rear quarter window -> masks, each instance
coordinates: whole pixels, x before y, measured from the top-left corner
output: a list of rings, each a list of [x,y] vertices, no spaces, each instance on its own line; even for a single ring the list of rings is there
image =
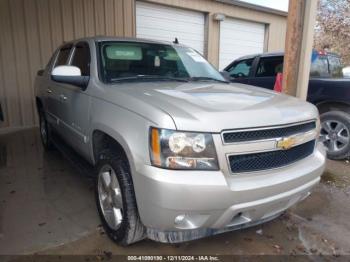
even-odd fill
[[[327,56],[323,55],[317,55],[311,65],[310,72],[310,76],[313,77],[329,77],[328,65],[328,61]]]
[[[339,57],[333,55],[329,55],[328,57],[329,63],[329,68],[331,77],[336,78],[342,78],[343,76],[342,65],[341,61]]]

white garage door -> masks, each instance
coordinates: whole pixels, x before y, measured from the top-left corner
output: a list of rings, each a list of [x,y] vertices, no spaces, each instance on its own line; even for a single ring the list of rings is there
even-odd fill
[[[190,46],[199,52],[203,54],[205,46],[205,18],[203,13],[164,6],[160,5],[141,2],[136,2],[136,33],[137,37],[142,38],[159,40],[170,41],[174,41],[176,36],[180,43]]]
[[[219,68],[222,69],[229,64],[234,60],[242,56],[247,55],[264,52],[265,25],[260,23],[250,22],[231,18],[227,18],[220,23],[220,43],[219,64]]]

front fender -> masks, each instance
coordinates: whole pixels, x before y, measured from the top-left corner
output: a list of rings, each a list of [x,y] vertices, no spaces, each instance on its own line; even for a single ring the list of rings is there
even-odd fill
[[[174,129],[176,128],[174,123],[170,116],[166,114],[162,115],[161,119],[157,121],[152,121],[146,118],[141,115],[103,100],[93,100],[91,107],[91,122],[90,137],[93,138],[93,131],[98,130],[104,132],[118,142],[123,148],[128,158],[131,169],[131,171],[136,171],[146,164],[146,165],[150,165],[149,151],[149,127],[151,126]],[[93,144],[91,140],[90,146],[91,158],[95,164],[96,161],[93,155]]]
[[[135,190],[136,199],[138,206],[141,210],[145,208],[142,204],[142,195],[140,192],[143,186],[143,179],[140,175],[145,166],[151,165],[149,154],[149,127],[154,126],[158,127],[176,129],[175,125],[170,116],[165,114],[156,121],[152,121],[143,117],[139,114],[133,112],[106,101],[102,100],[94,100],[91,105],[91,123],[90,138],[92,138],[94,131],[98,130],[103,132],[112,138],[121,145],[128,159],[131,171],[132,178]],[[94,158],[92,139],[90,139],[90,146],[91,158],[94,164],[97,162]]]

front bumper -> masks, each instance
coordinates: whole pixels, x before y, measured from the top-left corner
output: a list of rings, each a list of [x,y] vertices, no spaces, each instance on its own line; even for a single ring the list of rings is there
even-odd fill
[[[313,154],[308,157],[289,166],[273,170],[237,175],[229,174],[223,171],[181,171],[167,170],[145,165],[136,172],[135,190],[140,216],[143,223],[147,228],[149,238],[163,242],[180,242],[200,238],[205,236],[242,228],[255,225],[272,219],[291,206],[302,200],[310,194],[310,190],[318,183],[325,166],[325,152],[322,145],[318,144]]]

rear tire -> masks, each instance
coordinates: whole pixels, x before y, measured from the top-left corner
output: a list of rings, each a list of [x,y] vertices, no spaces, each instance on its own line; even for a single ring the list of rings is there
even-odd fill
[[[48,123],[47,122],[44,111],[43,110],[39,110],[40,131],[40,135],[41,139],[44,149],[49,151],[53,149],[54,147],[52,143],[51,136],[51,131]]]
[[[141,221],[138,212],[134,190],[129,165],[126,157],[114,154],[111,150],[106,150],[100,155],[96,170],[95,192],[96,202],[102,225],[108,236],[115,242],[121,245],[126,246],[141,240],[145,238],[146,234],[146,230]]]
[[[350,154],[350,114],[340,111],[331,111],[324,113],[320,116],[321,122],[321,128],[320,139],[327,148],[327,157],[330,159],[337,160],[347,158]]]

